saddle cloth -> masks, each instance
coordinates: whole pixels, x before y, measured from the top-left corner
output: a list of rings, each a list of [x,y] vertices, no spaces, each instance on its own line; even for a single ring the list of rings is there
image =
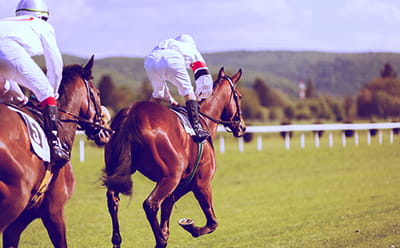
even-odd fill
[[[35,154],[41,159],[46,162],[50,162],[50,151],[46,135],[41,127],[38,122],[28,115],[22,111],[18,109],[11,106],[8,106],[9,109],[16,112],[20,115],[27,127],[31,143],[32,148]]]
[[[174,112],[179,118],[182,125],[187,133],[192,136],[195,136],[196,134],[190,123],[190,122],[186,114],[185,113],[186,111],[187,110],[182,107],[180,108],[170,108],[170,110]]]

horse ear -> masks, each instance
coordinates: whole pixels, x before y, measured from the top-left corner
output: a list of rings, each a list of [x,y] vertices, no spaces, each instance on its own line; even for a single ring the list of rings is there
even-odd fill
[[[83,70],[84,68],[84,75],[81,75],[86,79],[91,79],[92,77],[92,70],[94,63],[94,55],[92,55],[87,63],[84,67]]]
[[[220,67],[222,68],[219,70],[218,78],[220,78],[226,76],[225,72],[224,71],[224,67]]]
[[[242,73],[242,69],[240,68],[237,73],[233,76],[232,77],[232,81],[236,83],[238,82],[241,77]]]

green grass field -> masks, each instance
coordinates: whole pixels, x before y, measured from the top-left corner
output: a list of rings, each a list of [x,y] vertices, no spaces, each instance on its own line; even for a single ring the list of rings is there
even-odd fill
[[[213,183],[214,205],[220,226],[214,233],[195,239],[177,225],[177,221],[184,217],[194,219],[197,224],[203,225],[205,221],[197,202],[191,194],[178,201],[171,217],[171,234],[168,247],[183,248],[211,247],[216,248],[356,248],[400,248],[400,137],[395,137],[394,144],[390,145],[385,135],[382,144],[378,144],[376,136],[372,140],[371,145],[367,145],[361,134],[358,147],[350,138],[345,148],[341,146],[340,138],[335,136],[334,148],[329,148],[325,134],[318,149],[313,146],[313,140],[307,137],[305,150],[298,146],[298,137],[294,136],[291,150],[285,150],[283,140],[276,134],[264,135],[263,152],[257,152],[255,141],[245,144],[245,153],[238,153],[237,144],[227,137],[226,154],[219,154],[217,139],[217,170]],[[84,163],[79,162],[79,154],[76,146],[73,155],[73,162],[77,185],[73,196],[66,208],[66,213],[69,247],[76,248],[84,247],[111,248],[111,224],[106,207],[105,192],[98,180],[102,166],[103,151],[86,144],[86,159]],[[155,242],[141,206],[143,201],[152,188],[154,184],[139,174],[134,174],[134,194],[132,198],[123,197],[120,207],[121,232],[123,236],[122,247],[154,247]],[[20,248],[52,247],[49,239],[40,221],[36,221],[23,233]]]

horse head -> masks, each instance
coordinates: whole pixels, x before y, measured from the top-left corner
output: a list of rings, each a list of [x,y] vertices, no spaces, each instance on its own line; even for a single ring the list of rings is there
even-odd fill
[[[81,94],[74,102],[79,102],[78,106],[79,110],[77,110],[79,116],[74,116],[79,126],[84,130],[88,138],[94,140],[97,145],[103,145],[107,143],[111,135],[111,130],[107,122],[110,120],[110,115],[107,109],[101,105],[100,95],[99,91],[91,80],[93,79],[92,74],[92,70],[94,62],[94,56],[92,56],[86,65],[83,67],[79,65],[74,65],[64,68],[63,77],[63,81],[61,85],[60,92],[66,91],[69,88],[84,88],[80,90]],[[69,86],[67,81],[71,81],[75,82],[75,86]],[[71,80],[71,78],[75,78],[80,76],[79,80]],[[72,70],[75,73],[71,73]],[[70,114],[74,115],[74,113]]]
[[[241,101],[242,97],[237,87],[237,84],[242,74],[242,70],[239,68],[238,72],[231,77],[229,77],[225,74],[223,66],[219,72],[217,81],[214,84],[214,91],[216,87],[224,87],[224,91],[228,93],[229,100],[224,107],[221,118],[221,122],[225,127],[226,129],[231,131],[235,137],[241,137],[245,134],[246,126],[243,117],[241,105]]]

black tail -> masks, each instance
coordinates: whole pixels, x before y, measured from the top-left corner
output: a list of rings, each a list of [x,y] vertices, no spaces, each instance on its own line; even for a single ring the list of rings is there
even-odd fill
[[[112,123],[111,128],[115,131],[105,148],[105,167],[103,171],[102,180],[103,184],[109,189],[119,192],[126,195],[131,195],[133,183],[131,177],[131,175],[137,170],[133,168],[132,159],[132,154],[141,143],[141,140],[136,139],[135,121],[129,121],[129,117],[128,115],[130,108],[128,107],[119,112]]]

